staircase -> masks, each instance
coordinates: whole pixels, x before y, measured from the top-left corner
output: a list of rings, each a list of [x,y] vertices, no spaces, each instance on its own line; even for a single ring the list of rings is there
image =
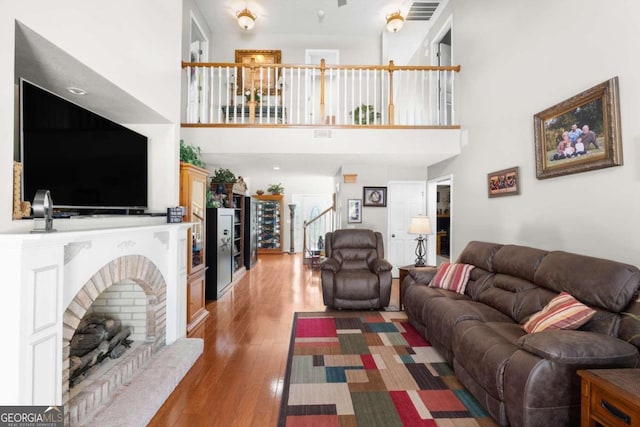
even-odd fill
[[[319,268],[320,264],[324,258],[324,241],[326,233],[335,230],[335,226],[336,194],[334,193],[332,199],[332,205],[311,219],[303,221],[303,264],[315,268]]]

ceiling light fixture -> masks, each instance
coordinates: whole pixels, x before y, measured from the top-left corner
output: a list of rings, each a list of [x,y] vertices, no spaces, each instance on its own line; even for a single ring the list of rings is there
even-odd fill
[[[247,31],[252,29],[255,25],[256,15],[251,12],[246,6],[243,10],[236,13],[238,25],[242,28]]]
[[[397,11],[386,17],[386,29],[390,32],[397,32],[401,29],[404,24],[404,19],[399,11]]]
[[[71,93],[75,95],[86,95],[87,92],[83,89],[75,87],[67,87],[66,90]]]

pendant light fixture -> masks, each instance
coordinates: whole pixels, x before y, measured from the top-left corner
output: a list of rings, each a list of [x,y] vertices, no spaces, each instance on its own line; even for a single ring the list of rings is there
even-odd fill
[[[404,19],[401,14],[399,10],[386,17],[386,29],[390,32],[397,32],[401,29],[404,24]]]
[[[251,30],[255,26],[256,15],[251,12],[246,6],[244,9],[236,13],[238,25],[242,28],[247,31]]]

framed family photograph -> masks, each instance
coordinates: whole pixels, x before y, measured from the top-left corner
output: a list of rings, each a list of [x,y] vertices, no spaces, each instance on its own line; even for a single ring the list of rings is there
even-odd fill
[[[536,163],[536,177],[542,179],[615,166],[622,165],[622,148],[619,103],[618,77],[611,79],[557,104],[535,115],[534,120]]]
[[[487,177],[488,193],[488,198],[515,195],[520,194],[520,186],[518,174],[520,168],[516,167],[511,168],[489,173]]]
[[[364,206],[371,207],[386,207],[387,203],[387,187],[363,187],[363,194]]]
[[[242,64],[251,65],[252,61],[257,65],[273,65],[281,63],[281,50],[235,50],[235,63]],[[253,79],[253,87],[261,92],[261,95],[275,95],[279,73],[279,67],[260,67],[254,68]],[[237,94],[240,95],[245,91],[250,90],[252,84],[251,79],[252,75],[251,68],[247,67],[237,68]]]
[[[348,199],[348,223],[362,223],[362,199]]]

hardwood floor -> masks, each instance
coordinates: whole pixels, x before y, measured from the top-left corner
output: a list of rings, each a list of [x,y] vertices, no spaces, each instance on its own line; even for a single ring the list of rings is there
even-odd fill
[[[202,355],[158,412],[149,425],[154,427],[163,426],[274,426],[277,422],[294,311],[326,311],[323,304],[319,271],[303,266],[300,254],[268,255],[261,256],[259,262],[229,291],[218,300],[209,302],[206,307],[211,313],[204,326],[204,351]],[[394,280],[390,305],[398,307],[398,283]]]

